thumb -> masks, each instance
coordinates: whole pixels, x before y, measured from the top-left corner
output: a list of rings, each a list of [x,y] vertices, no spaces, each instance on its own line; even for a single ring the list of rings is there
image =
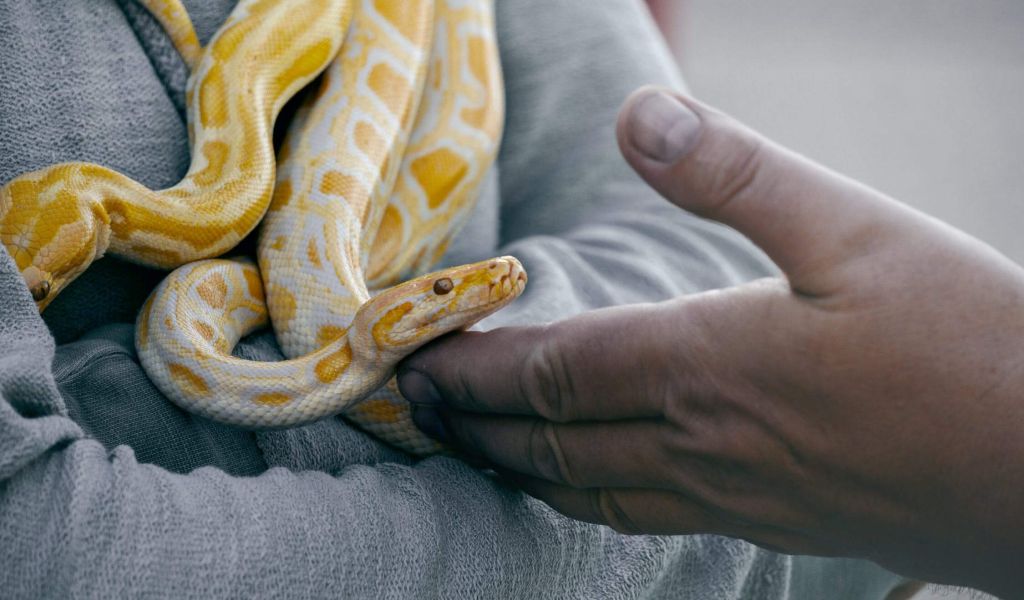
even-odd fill
[[[834,271],[845,261],[872,248],[873,237],[881,235],[883,230],[908,218],[910,212],[875,191],[820,166],[768,140],[733,119],[676,92],[650,87],[635,91],[620,111],[617,133],[621,151],[628,162],[654,188],[679,207],[738,229],[763,249],[787,275],[794,290],[813,295],[828,292]]]

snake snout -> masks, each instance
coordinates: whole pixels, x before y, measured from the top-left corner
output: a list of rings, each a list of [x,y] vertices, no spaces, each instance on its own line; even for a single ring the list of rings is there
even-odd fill
[[[520,295],[524,289],[528,279],[526,272],[519,260],[511,256],[505,256],[498,260],[507,265],[508,271],[501,277],[502,283],[509,282],[510,291],[514,297]],[[497,268],[497,262],[492,262],[491,269]]]
[[[518,290],[518,292],[522,292],[528,280],[526,272],[519,261],[515,260],[512,264],[510,271],[509,278],[514,284]]]

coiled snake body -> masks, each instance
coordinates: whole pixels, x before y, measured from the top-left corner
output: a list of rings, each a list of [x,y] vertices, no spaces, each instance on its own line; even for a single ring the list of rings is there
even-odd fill
[[[366,429],[410,451],[425,453],[439,448],[412,426],[408,406],[388,381],[398,360],[435,336],[468,326],[519,296],[527,279],[517,260],[507,256],[399,282],[426,270],[438,260],[472,207],[484,175],[496,155],[503,117],[501,80],[489,0],[242,0],[208,46],[201,48],[179,0],[140,0],[163,25],[193,72],[188,91],[192,167],[179,185],[157,193],[109,169],[77,162],[19,176],[0,189],[0,238],[15,259],[40,309],[104,251],[155,267],[179,267],[155,290],[139,314],[135,338],[141,362],[155,384],[179,405],[217,420],[252,428],[292,426],[341,412]],[[287,360],[268,364],[235,358],[229,353],[241,337],[270,321]],[[275,161],[271,138],[274,120],[285,102],[322,71],[319,88],[304,99]],[[257,266],[246,260],[205,259],[233,248],[262,219]]]

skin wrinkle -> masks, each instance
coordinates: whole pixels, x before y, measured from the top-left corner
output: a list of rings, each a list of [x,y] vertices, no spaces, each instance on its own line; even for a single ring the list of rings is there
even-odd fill
[[[595,495],[595,502],[598,508],[597,514],[602,516],[609,526],[620,533],[627,534],[638,534],[644,530],[637,526],[627,512],[618,502],[617,494],[612,490],[608,488],[600,488]]]
[[[548,369],[541,369],[540,374],[549,376],[548,390],[554,390],[554,395],[557,399],[556,405],[550,408],[550,413],[554,415],[554,420],[561,423],[569,422],[577,418],[578,412],[575,408],[578,395],[576,381],[571,364],[577,364],[576,360],[566,360],[566,355],[573,350],[569,348],[560,348],[557,342],[547,346],[547,352],[545,356]]]
[[[713,205],[700,207],[701,216],[717,220],[731,211],[734,205],[758,201],[758,198],[750,198],[751,190],[759,190],[764,187],[763,178],[769,177],[762,168],[765,160],[765,145],[760,139],[754,139],[738,148],[731,147],[727,150],[740,158],[727,161],[728,169],[724,170],[708,165],[707,173],[711,174],[716,178],[713,183],[708,184],[708,188],[716,191],[712,196],[714,201]],[[736,210],[742,211],[742,206]],[[743,138],[746,142],[749,138]]]
[[[518,379],[521,389],[521,397],[526,400],[531,411],[544,418],[557,422],[564,422],[565,403],[570,401],[556,376],[552,358],[559,355],[556,349],[552,348],[558,338],[551,326],[545,326],[538,336],[537,343],[530,349],[521,364],[522,374]]]
[[[579,488],[584,486],[577,480],[569,461],[564,451],[556,429],[550,423],[543,421],[536,421],[530,435],[531,443],[529,444],[530,450],[531,463],[537,460],[538,451],[543,460],[537,464],[539,472],[548,473],[551,480]]]
[[[546,479],[564,484],[565,479],[560,471],[561,467],[555,454],[555,449],[551,446],[552,440],[548,440],[548,433],[545,429],[551,429],[543,420],[534,420],[527,436],[527,455],[528,463],[534,471],[540,474]]]

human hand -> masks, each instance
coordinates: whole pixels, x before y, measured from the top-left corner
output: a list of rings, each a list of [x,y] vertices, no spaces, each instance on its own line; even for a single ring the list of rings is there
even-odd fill
[[[629,533],[715,533],[744,539],[781,552],[866,557],[904,574],[934,581],[969,585],[1008,595],[1024,594],[1024,576],[1016,568],[1024,551],[1024,270],[977,240],[771,143],[723,114],[669,92],[645,88],[629,99],[618,121],[621,152],[640,175],[675,205],[741,230],[770,255],[786,276],[655,304],[604,309],[548,325],[452,335],[422,349],[399,367],[399,384],[425,431],[440,434],[564,514]]]

